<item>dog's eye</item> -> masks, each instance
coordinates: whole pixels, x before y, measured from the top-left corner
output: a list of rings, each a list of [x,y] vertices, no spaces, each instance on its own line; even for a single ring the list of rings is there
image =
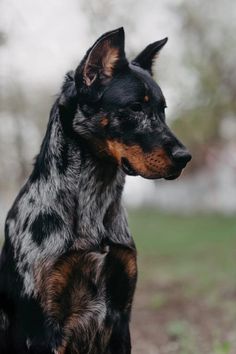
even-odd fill
[[[138,102],[136,102],[132,104],[131,103],[130,108],[131,110],[137,112],[137,111],[141,111],[142,109],[142,105]]]

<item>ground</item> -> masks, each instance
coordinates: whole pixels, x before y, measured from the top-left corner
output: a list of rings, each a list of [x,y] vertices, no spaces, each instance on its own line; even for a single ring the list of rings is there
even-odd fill
[[[140,210],[129,212],[129,218],[131,229],[137,245],[139,256],[139,278],[132,318],[132,332],[133,354],[236,354],[236,217],[227,217],[216,215],[182,216],[164,215],[155,210]]]

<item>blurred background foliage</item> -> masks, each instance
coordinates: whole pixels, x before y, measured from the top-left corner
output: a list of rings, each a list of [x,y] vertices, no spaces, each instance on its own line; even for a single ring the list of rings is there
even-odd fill
[[[183,132],[184,139],[192,146],[198,149],[201,145],[210,144],[208,145],[223,143],[228,136],[224,136],[224,130],[222,129],[224,122],[231,119],[235,120],[236,108],[236,87],[235,54],[236,39],[235,34],[236,26],[236,22],[231,20],[230,12],[235,10],[232,5],[232,1],[226,1],[223,7],[220,1],[209,2],[199,1],[186,2],[185,1],[177,9],[178,16],[181,20],[181,25],[182,41],[188,45],[184,45],[184,59],[183,63],[196,77],[196,83],[194,95],[188,99],[188,95],[183,98],[188,101],[188,105],[185,110],[180,112],[177,116],[173,125],[178,133]],[[201,158],[197,162],[201,164]]]
[[[49,0],[45,2],[26,0],[0,0],[0,211],[0,225],[2,234],[5,216],[16,194],[32,169],[33,158],[38,151],[46,127],[49,111],[61,84],[64,73],[77,65],[87,49],[99,35],[106,31],[123,25],[126,32],[126,51],[129,58],[133,57],[149,43],[167,36],[169,41],[155,64],[155,76],[167,99],[167,121],[175,132],[187,145],[194,158],[180,179],[171,182],[163,181],[150,182],[140,178],[127,178],[125,201],[130,210],[130,224],[139,250],[139,279],[132,324],[134,354],[236,354],[236,314],[235,310],[236,294],[235,266],[236,252],[236,75],[235,65],[236,51],[236,3],[231,0],[220,1],[186,0],[148,0],[141,2],[130,0],[70,0]]]

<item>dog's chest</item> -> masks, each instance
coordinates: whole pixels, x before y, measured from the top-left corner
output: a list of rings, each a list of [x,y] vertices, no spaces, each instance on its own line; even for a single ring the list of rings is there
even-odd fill
[[[41,301],[41,305],[46,316],[51,323],[60,324],[61,328],[60,332],[65,342],[63,346],[70,346],[67,343],[78,341],[78,337],[88,341],[81,346],[86,349],[83,353],[90,353],[89,348],[94,340],[98,346],[104,347],[104,342],[109,341],[115,321],[120,317],[130,312],[136,281],[137,274],[136,257],[136,250],[129,247],[118,245],[111,245],[106,247],[104,251],[98,251],[84,252],[73,251],[61,257],[55,264],[41,270],[37,278],[38,289]]]

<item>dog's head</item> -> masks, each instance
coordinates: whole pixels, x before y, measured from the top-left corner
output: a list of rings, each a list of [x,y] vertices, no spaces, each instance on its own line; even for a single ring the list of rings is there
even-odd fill
[[[73,130],[89,143],[94,153],[103,158],[110,158],[123,169],[126,174],[133,175],[140,175],[146,178],[154,179],[159,178],[172,179],[177,178],[191,157],[184,145],[176,138],[167,125],[165,119],[165,111],[166,105],[164,96],[159,86],[152,78],[152,68],[153,60],[167,41],[167,38],[153,43],[148,46],[130,63],[126,59],[124,48],[124,32],[122,27],[101,36],[87,52],[84,58],[74,73],[74,79],[79,107],[73,122]]]

